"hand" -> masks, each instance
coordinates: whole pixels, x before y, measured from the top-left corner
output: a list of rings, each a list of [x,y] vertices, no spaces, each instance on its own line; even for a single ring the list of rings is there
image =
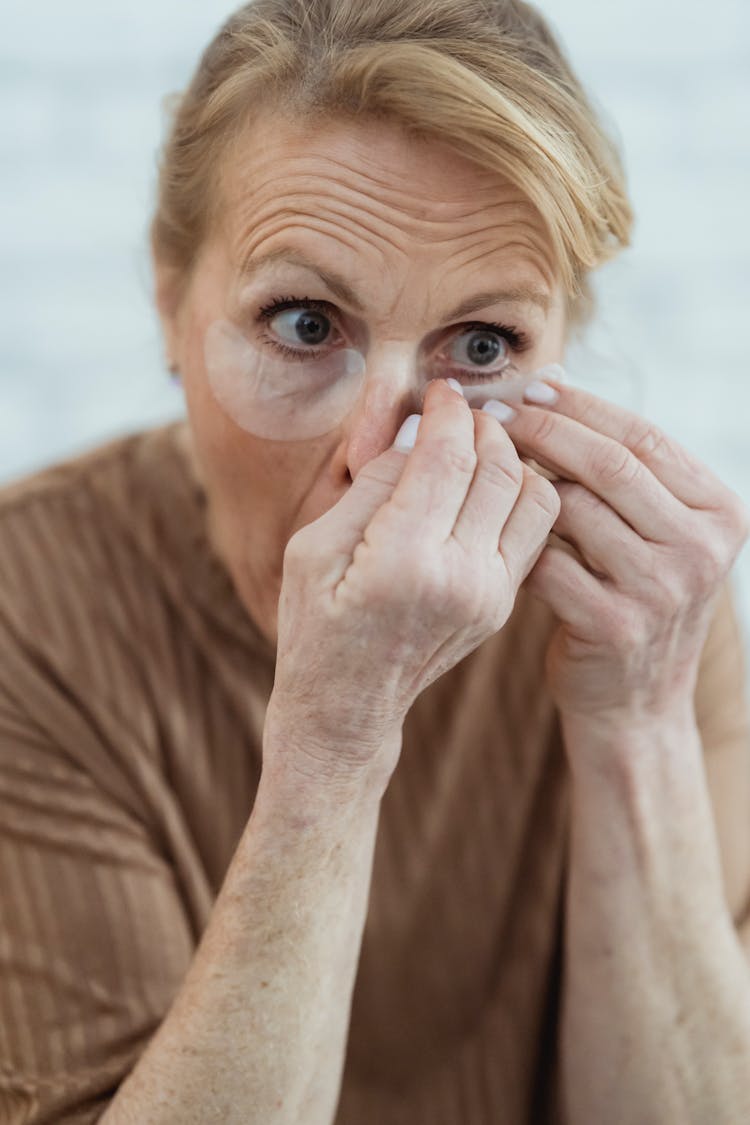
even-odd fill
[[[548,544],[530,575],[525,587],[548,604],[560,621],[547,652],[547,677],[552,696],[563,715],[592,718],[626,714],[629,719],[661,715],[692,701],[699,661],[718,593],[750,531],[750,516],[742,501],[705,466],[655,426],[636,415],[573,387],[554,384],[558,400],[546,406],[523,404],[506,428],[519,451],[562,479],[554,483],[562,504],[553,532],[573,550]]]
[[[374,768],[380,778],[395,768],[402,724],[412,702],[427,686],[502,627],[513,608],[517,590],[539,556],[560,506],[553,484],[524,464],[497,419],[471,408],[443,379],[429,385],[415,447],[407,454],[394,446],[364,466],[343,498],[325,514],[293,535],[286,547],[279,604],[276,678],[269,707],[275,727],[285,734],[268,742],[289,745],[303,773],[336,777]]]

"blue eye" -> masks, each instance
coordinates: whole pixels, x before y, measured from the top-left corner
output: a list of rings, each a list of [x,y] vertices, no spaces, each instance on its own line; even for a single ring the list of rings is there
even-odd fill
[[[287,310],[276,315],[269,319],[269,324],[281,339],[290,344],[298,345],[303,344],[313,346],[325,343],[331,331],[331,324],[329,319],[322,313],[313,309],[302,310],[298,308]]]
[[[505,337],[492,327],[487,326],[480,328],[472,328],[457,335],[452,342],[449,350],[450,360],[468,367],[493,370],[500,370],[509,363],[510,353],[509,345]]]

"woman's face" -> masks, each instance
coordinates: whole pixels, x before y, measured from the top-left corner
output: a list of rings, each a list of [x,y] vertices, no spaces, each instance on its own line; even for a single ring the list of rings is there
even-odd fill
[[[204,246],[178,308],[170,312],[167,281],[158,270],[159,300],[168,347],[182,374],[189,419],[186,441],[194,468],[208,495],[211,538],[253,620],[274,643],[284,547],[295,531],[319,517],[341,498],[363,465],[389,447],[406,415],[418,409],[416,356],[437,340],[464,349],[484,322],[506,337],[512,358],[524,372],[561,360],[565,336],[565,303],[548,238],[539,215],[517,189],[434,142],[416,142],[395,126],[379,123],[331,123],[314,131],[274,118],[253,126],[226,162],[222,220]],[[259,311],[277,301],[324,302],[325,322],[314,322],[319,331],[330,325],[329,339],[366,353],[366,372],[353,408],[328,433],[293,441],[257,435],[252,419],[219,403],[206,367],[206,329],[234,313],[240,291],[250,339]],[[296,312],[288,309],[263,327],[286,341]]]

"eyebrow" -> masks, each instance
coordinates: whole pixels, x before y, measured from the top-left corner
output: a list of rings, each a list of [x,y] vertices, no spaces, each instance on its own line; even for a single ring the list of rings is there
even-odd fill
[[[263,269],[280,261],[306,269],[316,274],[326,287],[339,299],[361,313],[365,311],[364,303],[340,274],[323,268],[302,252],[286,248],[278,248],[255,258],[250,257],[242,265],[241,276],[249,280]],[[547,315],[552,300],[547,292],[531,285],[520,284],[509,289],[498,291],[485,291],[462,301],[444,317],[446,322],[461,319],[480,309],[496,304],[531,304],[539,307]]]

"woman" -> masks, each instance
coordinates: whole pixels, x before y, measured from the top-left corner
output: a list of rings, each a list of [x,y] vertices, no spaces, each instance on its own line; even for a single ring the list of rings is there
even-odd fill
[[[3,1122],[367,1123],[739,1122],[750,1115],[750,786],[742,659],[727,575],[749,530],[747,509],[707,468],[648,422],[565,383],[558,367],[570,329],[587,314],[587,275],[628,240],[631,217],[618,158],[540,15],[513,0],[259,0],[237,12],[207,50],[166,139],[153,232],[157,298],[170,360],[185,388],[189,421],[133,435],[7,487],[2,498],[2,1079]]]

